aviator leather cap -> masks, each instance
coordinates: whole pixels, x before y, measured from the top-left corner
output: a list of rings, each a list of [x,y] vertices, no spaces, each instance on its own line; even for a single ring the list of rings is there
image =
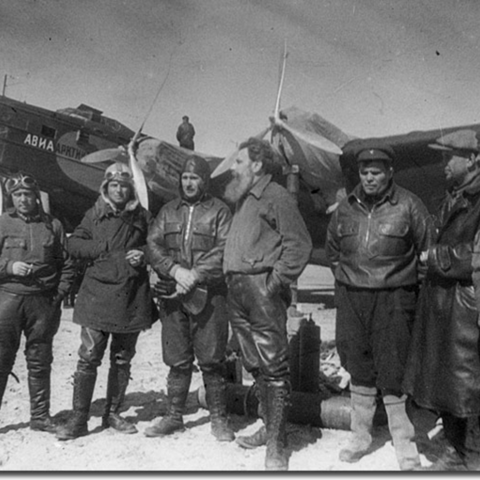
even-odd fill
[[[361,150],[358,154],[356,158],[357,162],[372,161],[378,160],[383,161],[393,162],[394,158],[394,154],[393,150],[389,147],[384,147],[380,148],[369,148]]]
[[[436,139],[436,144],[428,144],[429,148],[450,152],[458,152],[463,154],[472,152],[477,153],[480,151],[475,131],[468,129],[463,129],[448,134]]]

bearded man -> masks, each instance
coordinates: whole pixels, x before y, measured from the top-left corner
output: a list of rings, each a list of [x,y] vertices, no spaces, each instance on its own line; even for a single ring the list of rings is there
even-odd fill
[[[312,246],[311,239],[293,196],[283,187],[272,181],[272,174],[275,164],[274,152],[267,142],[255,138],[251,138],[240,145],[238,154],[232,158],[233,164],[230,168],[233,178],[226,188],[225,197],[227,201],[235,204],[235,211],[225,248],[223,268],[227,280],[231,327],[241,349],[244,367],[255,377],[260,405],[260,412],[266,425],[250,437],[240,437],[236,440],[243,448],[253,448],[267,444],[265,466],[267,470],[288,470],[288,457],[286,451],[286,418],[290,392],[287,330],[286,332],[287,310],[290,299],[289,285],[297,279],[304,269],[310,257]]]
[[[166,204],[160,211],[148,235],[148,244],[152,266],[160,279],[155,288],[160,297],[162,326],[162,349],[164,362],[170,367],[167,382],[168,409],[166,415],[145,430],[146,437],[160,437],[184,430],[183,415],[191,381],[193,364],[196,356],[204,380],[207,402],[210,412],[212,433],[218,441],[234,441],[234,435],[228,424],[226,408],[225,358],[228,335],[228,317],[226,311],[226,287],[222,271],[222,265],[225,242],[231,219],[231,212],[224,202],[209,195],[210,167],[202,157],[191,155],[184,164],[180,178],[180,197]]]

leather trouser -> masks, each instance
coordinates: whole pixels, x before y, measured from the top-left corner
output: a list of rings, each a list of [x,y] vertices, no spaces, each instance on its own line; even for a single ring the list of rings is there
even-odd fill
[[[166,365],[173,368],[190,369],[196,359],[203,374],[223,374],[228,336],[228,314],[224,295],[213,294],[209,298],[205,308],[198,316],[187,312],[178,300],[165,301],[165,315],[162,319],[162,343],[163,359]]]
[[[240,347],[245,368],[256,376],[260,374],[266,382],[289,381],[288,341],[286,327],[287,319],[286,300],[287,296],[282,287],[272,293],[267,290],[267,282],[268,272],[253,275],[236,273],[227,275],[229,315],[233,333],[236,337]]]
[[[50,404],[50,384],[51,366],[53,359],[52,349],[53,339],[59,328],[61,311],[59,305],[53,302],[53,296],[50,292],[32,295],[18,295],[0,290],[0,404],[4,394],[8,377],[12,370],[23,332],[26,338],[25,349],[31,405],[31,415],[33,419],[40,419],[48,416]]]

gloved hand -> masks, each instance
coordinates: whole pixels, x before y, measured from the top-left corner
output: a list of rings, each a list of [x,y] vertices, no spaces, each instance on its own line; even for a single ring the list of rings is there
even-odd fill
[[[175,293],[176,289],[176,283],[172,278],[172,280],[164,278],[160,278],[152,287],[154,295],[162,297],[166,297],[170,296]]]

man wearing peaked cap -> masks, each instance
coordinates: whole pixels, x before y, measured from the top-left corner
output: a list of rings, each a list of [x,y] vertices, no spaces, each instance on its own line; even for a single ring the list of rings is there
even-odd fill
[[[478,141],[474,130],[464,129],[442,136],[429,147],[446,152],[445,176],[451,183],[439,213],[440,228],[435,242],[420,256],[427,268],[427,274],[419,301],[417,318],[414,326],[412,346],[404,384],[406,391],[411,394],[418,405],[439,412],[442,418],[445,435],[455,449],[453,454],[446,451],[442,458],[440,468],[451,469],[451,465],[461,465],[463,469],[476,470],[480,469],[480,367],[478,313],[480,306],[480,238],[478,234],[480,227],[480,175]],[[475,305],[474,290],[477,297],[477,309]]]
[[[449,152],[469,153],[471,152],[476,153],[480,152],[477,137],[475,131],[468,129],[464,129],[453,132],[438,138],[435,143],[429,145],[430,148]]]
[[[392,148],[388,146],[383,146],[381,147],[371,148],[367,148],[363,149],[357,154],[356,159],[357,162],[362,162],[376,160],[380,161],[393,162],[395,158],[395,154]]]
[[[326,252],[336,278],[336,343],[342,365],[351,375],[350,387],[352,408],[351,427],[352,432],[348,445],[340,451],[340,460],[350,463],[358,462],[369,450],[372,440],[371,432],[376,406],[377,390],[381,392],[387,414],[389,427],[401,471],[420,468],[420,460],[414,439],[415,431],[406,411],[406,397],[401,390],[410,342],[410,327],[413,322],[420,274],[419,255],[429,246],[433,232],[428,211],[419,198],[396,184],[393,177],[394,150],[383,145],[370,145],[357,152],[356,158],[359,170],[360,183],[339,205],[333,214],[327,232]]]

